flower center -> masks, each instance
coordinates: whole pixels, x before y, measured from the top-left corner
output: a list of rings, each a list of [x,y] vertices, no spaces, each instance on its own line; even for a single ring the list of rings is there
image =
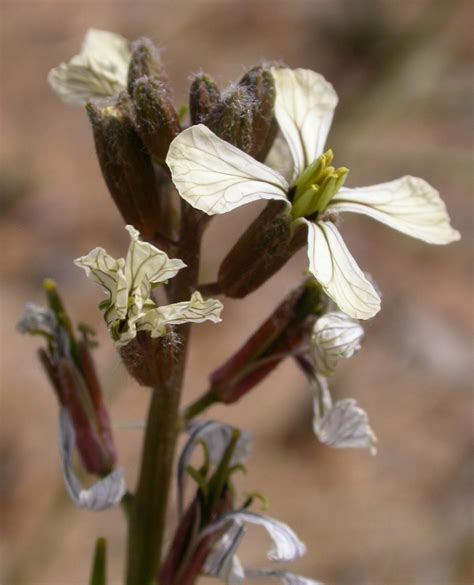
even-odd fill
[[[323,212],[344,183],[350,169],[343,167],[336,168],[331,165],[334,156],[332,150],[329,149],[306,168],[296,180],[294,196],[292,202],[292,215],[294,219],[302,217],[310,218],[316,214]]]

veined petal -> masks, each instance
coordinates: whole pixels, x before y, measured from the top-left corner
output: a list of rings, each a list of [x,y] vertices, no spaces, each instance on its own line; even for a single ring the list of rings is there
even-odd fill
[[[225,213],[250,202],[265,199],[276,199],[289,203],[285,194],[289,187],[287,182],[279,173],[260,163],[234,146],[219,138],[204,125],[200,124],[182,131],[171,143],[166,160],[172,174],[173,181],[180,195],[192,206],[210,215]]]
[[[230,529],[234,526],[244,526],[247,524],[251,524],[263,527],[267,532],[274,544],[267,554],[268,558],[273,561],[292,561],[301,558],[306,552],[306,546],[300,540],[291,528],[287,525],[270,517],[249,512],[244,511],[227,513],[223,515],[217,520],[211,524],[203,531],[202,536],[215,532],[228,524]]]
[[[123,269],[125,260],[121,259],[116,260],[112,257],[101,247],[95,248],[87,255],[74,260],[74,263],[85,271],[87,276],[94,282],[103,288],[103,290],[109,293],[111,303],[115,308],[116,314],[115,318],[125,318],[127,310],[128,288]]]
[[[57,323],[55,315],[49,308],[40,307],[32,303],[27,303],[24,308],[24,312],[21,318],[17,323],[16,328],[20,333],[54,335],[57,329]]]
[[[308,254],[310,270],[321,285],[328,296],[333,299],[340,309],[348,315],[358,319],[367,319],[373,317],[380,309],[380,299],[374,288],[364,275],[347,248],[339,232],[333,223],[320,221],[315,223],[306,221],[308,228]]]
[[[306,167],[322,154],[338,100],[337,95],[332,85],[321,75],[310,70],[300,69],[272,68],[271,71],[275,81],[276,91],[275,114],[281,130],[289,146],[294,162],[294,171],[293,178],[297,177]]]
[[[245,534],[246,530],[245,526],[233,524],[217,543],[211,553],[206,560],[203,570],[204,574],[220,579],[228,585],[239,585],[244,582],[246,574],[235,552],[236,552]]]
[[[139,240],[140,233],[133,226],[127,225],[126,230],[130,233],[131,242],[129,247],[125,264],[125,276],[129,290],[128,294],[139,298],[143,303],[149,298],[152,285],[157,283],[164,282],[176,275],[178,271],[187,266],[179,259],[170,259],[165,252],[146,242]]]
[[[78,507],[96,511],[102,510],[117,504],[120,502],[126,491],[123,470],[118,468],[101,480],[97,482],[87,489],[82,487],[78,478],[73,469],[72,461],[73,451],[75,444],[75,433],[68,414],[65,409],[61,409],[59,422],[60,426],[60,453],[65,485],[69,495],[73,501]]]
[[[342,212],[351,212],[363,214],[373,218],[405,234],[432,244],[446,244],[460,239],[460,233],[451,227],[449,217],[444,203],[440,197],[439,192],[423,179],[410,176],[406,176],[399,179],[374,186],[351,189],[342,187],[330,203],[329,208]]]
[[[199,443],[204,442],[206,446],[210,462],[214,465],[218,465],[228,446],[235,428],[229,425],[214,421],[198,421],[190,423],[186,429],[189,437],[182,451],[178,462],[177,477],[177,481],[178,503],[181,513],[184,507],[184,501],[183,503],[186,474],[186,470],[196,447]],[[249,433],[243,431],[238,440],[229,465],[232,466],[244,463],[249,454],[251,438]]]
[[[126,87],[128,67],[130,59],[130,53],[128,41],[119,35],[106,31],[91,29],[87,32],[80,54],[73,57],[67,64],[63,63],[51,70],[48,76],[49,83],[52,88],[64,101],[78,105],[82,105],[91,99],[108,97],[116,94]]]
[[[164,306],[160,306],[157,310],[167,324],[173,324],[177,325],[189,322],[200,323],[209,320],[216,324],[221,321],[220,315],[223,308],[223,304],[219,300],[213,299],[204,300],[200,293],[197,291],[192,294],[190,301],[187,301]]]
[[[313,328],[311,340],[312,357],[318,373],[325,376],[333,374],[340,359],[347,359],[353,356],[361,347],[361,340],[364,334],[363,328],[357,320],[351,318],[341,311],[333,311],[325,314],[317,320]]]

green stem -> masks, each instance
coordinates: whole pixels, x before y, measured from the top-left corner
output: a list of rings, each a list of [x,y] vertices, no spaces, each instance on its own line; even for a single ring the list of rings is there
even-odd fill
[[[153,388],[145,432],[142,460],[138,485],[131,507],[129,530],[127,575],[127,585],[150,585],[156,582],[160,566],[165,532],[169,493],[172,480],[173,463],[180,423],[179,408],[190,328],[188,324],[179,327],[180,340],[176,343],[166,337],[160,339],[162,343],[160,360],[159,383]],[[188,300],[195,289],[198,278],[201,240],[204,227],[203,215],[183,202],[179,249],[176,255],[188,265],[171,281],[167,291],[171,303]]]
[[[189,421],[197,416],[203,412],[209,407],[219,401],[215,396],[212,390],[208,390],[208,391],[195,401],[185,408],[183,415],[184,421]]]
[[[166,385],[165,387],[158,387],[153,390],[148,416],[142,458],[141,471],[138,486],[131,509],[127,584],[132,585],[149,585],[153,582],[159,568],[164,535],[168,498],[171,481],[175,445],[178,432],[178,415],[180,392],[176,387]]]

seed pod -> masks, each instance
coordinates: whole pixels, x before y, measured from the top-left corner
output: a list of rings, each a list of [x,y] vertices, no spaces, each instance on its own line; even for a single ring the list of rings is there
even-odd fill
[[[215,108],[217,108],[220,102],[220,93],[217,85],[213,79],[207,75],[202,74],[195,77],[190,87],[190,95],[189,100],[191,121],[193,125],[206,122]]]
[[[292,227],[291,211],[280,202],[271,201],[243,234],[224,259],[219,269],[218,276],[218,282],[223,292],[228,296],[234,298],[242,298],[255,290],[278,271],[304,244],[306,240],[306,226]]]
[[[170,143],[180,131],[180,124],[166,85],[152,77],[144,76],[135,81],[133,93],[133,105],[136,127],[141,138],[150,153],[158,162],[163,163],[166,157]]]
[[[159,50],[150,39],[143,37],[134,41],[131,45],[131,56],[128,73],[128,89],[130,96],[133,96],[135,82],[140,78],[144,76],[151,77],[164,83],[168,81],[161,59]]]
[[[249,153],[259,161],[263,161],[266,157],[272,145],[278,130],[278,125],[274,116],[274,106],[276,94],[275,86],[273,78],[269,70],[262,66],[256,66],[246,73],[240,82],[240,85],[247,88],[251,97],[252,117],[252,145]]]
[[[87,104],[86,108],[92,125],[97,155],[106,184],[125,222],[133,225],[140,231],[145,239],[152,239],[156,233],[160,218],[161,204],[152,162],[135,128],[130,112],[130,105],[126,94],[122,93],[116,102],[95,102]]]

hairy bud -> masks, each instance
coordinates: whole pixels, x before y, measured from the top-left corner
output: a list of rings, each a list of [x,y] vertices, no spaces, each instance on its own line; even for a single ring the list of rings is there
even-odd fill
[[[163,163],[166,157],[170,143],[180,131],[180,126],[177,114],[172,103],[167,86],[153,77],[143,76],[135,82],[133,90],[133,105],[137,130],[143,142],[151,154],[158,162]]]
[[[167,81],[166,74],[161,59],[159,50],[150,39],[143,37],[134,41],[131,45],[131,55],[128,73],[128,89],[130,96],[133,96],[135,82],[143,76],[152,77],[163,82]]]
[[[206,123],[211,114],[218,106],[220,102],[220,92],[216,83],[211,77],[205,74],[201,74],[196,76],[192,82],[190,88],[190,95],[189,100],[191,121],[193,125],[201,123]]]
[[[208,124],[209,128],[219,137],[247,153],[251,152],[252,146],[252,96],[246,87],[238,87],[222,98],[220,105],[213,112]]]
[[[276,94],[275,85],[273,78],[269,69],[262,66],[256,66],[246,73],[240,82],[240,86],[247,87],[252,99],[252,145],[249,153],[259,161],[263,161],[266,157],[272,145],[278,130],[278,125],[274,116],[274,106]]]
[[[292,225],[291,211],[279,202],[271,201],[247,229],[227,255],[219,268],[218,281],[221,288],[228,297],[241,298],[254,291],[279,270],[306,242],[306,227],[302,225]]]
[[[136,130],[130,114],[130,107],[126,94],[122,93],[117,102],[99,102],[89,103],[86,107],[92,126],[96,149],[103,176],[114,201],[126,223],[134,225],[146,239],[151,239],[155,236],[160,216],[161,205],[155,173],[152,162]]]

